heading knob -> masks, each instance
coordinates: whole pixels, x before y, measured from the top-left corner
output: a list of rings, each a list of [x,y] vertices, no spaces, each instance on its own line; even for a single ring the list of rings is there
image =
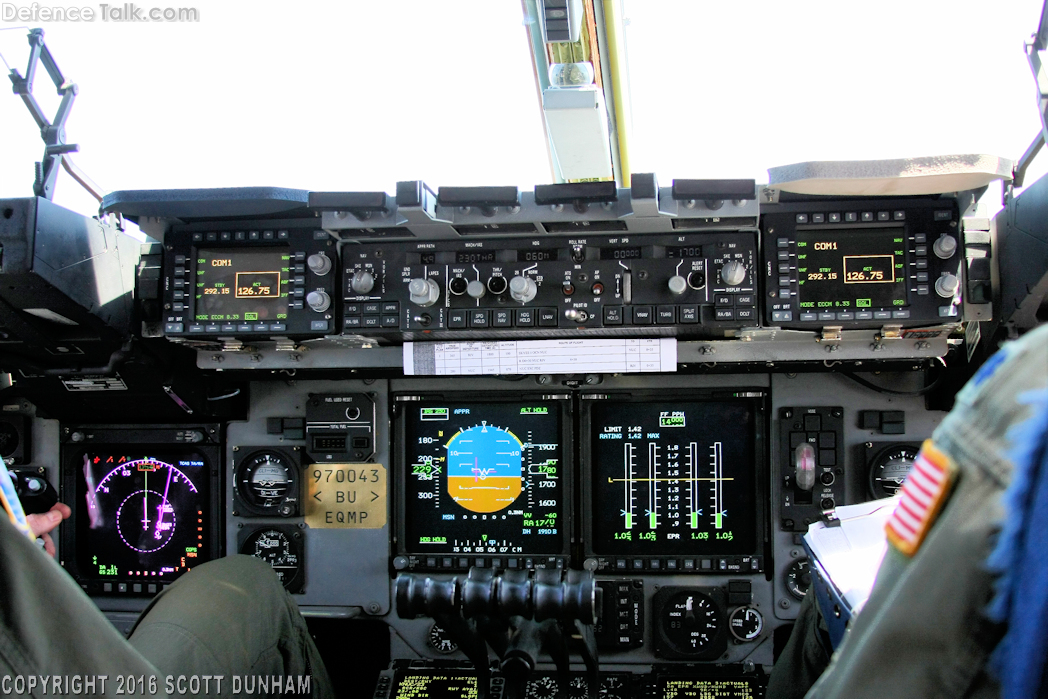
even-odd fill
[[[318,276],[323,276],[329,273],[332,268],[332,263],[326,254],[320,253],[310,255],[307,259],[307,265],[312,272]]]
[[[933,251],[936,256],[942,259],[949,259],[955,254],[957,247],[957,239],[945,233],[933,242]]]
[[[331,299],[325,290],[317,290],[309,293],[306,297],[306,302],[310,309],[318,313],[322,313],[328,310],[331,305]]]
[[[469,296],[475,299],[480,299],[485,295],[486,289],[484,283],[478,280],[469,281],[466,292]]]
[[[685,292],[688,286],[687,280],[682,275],[673,275],[668,281],[668,288],[672,294],[679,295]]]
[[[721,277],[725,284],[729,286],[736,286],[741,284],[746,278],[747,271],[745,266],[741,263],[736,261],[727,261],[721,269]]]
[[[440,292],[439,286],[432,279],[420,278],[414,278],[409,283],[408,288],[411,302],[424,307],[430,306],[436,303],[439,298]]]
[[[944,298],[952,298],[958,291],[960,284],[958,277],[949,273],[945,273],[935,281],[935,290],[938,295]]]
[[[522,303],[526,303],[534,299],[537,294],[537,286],[531,278],[518,275],[512,278],[509,284],[510,295],[513,299]]]
[[[353,291],[359,294],[364,294],[368,293],[374,288],[375,282],[374,276],[369,272],[365,270],[359,270],[354,273],[350,284]]]

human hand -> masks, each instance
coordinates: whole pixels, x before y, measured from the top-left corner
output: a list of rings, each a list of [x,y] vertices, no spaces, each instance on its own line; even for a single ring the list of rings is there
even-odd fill
[[[26,520],[34,535],[42,539],[44,543],[44,550],[52,557],[56,556],[55,546],[50,534],[61,521],[71,516],[71,509],[66,504],[58,502],[46,513],[27,515]]]

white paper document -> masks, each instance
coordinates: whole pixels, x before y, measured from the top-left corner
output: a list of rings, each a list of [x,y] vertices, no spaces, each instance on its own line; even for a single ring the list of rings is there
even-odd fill
[[[565,339],[479,342],[423,343],[404,343],[403,348],[404,375],[491,375],[598,372],[611,373],[674,372],[677,367],[677,346],[675,338],[651,338],[647,339]]]
[[[838,507],[835,511],[840,521],[840,526],[829,526],[822,522],[812,524],[804,538],[807,546],[829,576],[833,584],[855,614],[859,611],[870,594],[879,567],[887,548],[885,525],[895,508],[898,498],[871,501],[857,505]]]

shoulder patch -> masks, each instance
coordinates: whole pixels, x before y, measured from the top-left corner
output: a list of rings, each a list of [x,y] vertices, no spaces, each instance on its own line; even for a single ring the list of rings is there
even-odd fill
[[[957,469],[948,456],[936,448],[931,440],[926,440],[899,493],[901,499],[886,526],[887,539],[896,549],[909,557],[915,554],[934,523],[951,490],[956,477]]]

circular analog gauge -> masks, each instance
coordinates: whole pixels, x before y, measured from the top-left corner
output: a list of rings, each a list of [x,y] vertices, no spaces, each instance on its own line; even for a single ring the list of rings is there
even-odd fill
[[[869,486],[871,495],[875,498],[886,498],[894,496],[903,483],[917,457],[917,449],[908,445],[901,445],[888,448],[880,452],[869,467]]]
[[[606,676],[602,678],[600,689],[598,693],[599,697],[618,697],[625,696],[624,692],[626,688],[624,680],[620,677],[616,676]]]
[[[759,637],[763,629],[763,617],[757,609],[748,606],[736,608],[730,615],[728,626],[732,635],[739,641],[751,641]]]
[[[527,699],[556,699],[558,692],[558,682],[552,677],[548,676],[544,676],[539,678],[531,680],[527,683],[526,693],[525,695]]]
[[[588,685],[586,679],[582,677],[576,677],[569,681],[568,692],[569,699],[586,699],[588,696]]]
[[[459,646],[447,633],[444,629],[436,624],[433,624],[430,628],[427,637],[427,642],[431,648],[442,654],[448,654],[453,653],[458,650]]]
[[[262,527],[250,533],[244,540],[239,553],[250,555],[265,561],[273,568],[284,587],[293,593],[301,589],[302,558],[299,535],[292,530],[281,527]]]
[[[809,560],[806,558],[802,558],[793,562],[787,570],[785,574],[785,582],[788,590],[795,598],[803,600],[811,584],[811,576]]]
[[[710,646],[719,633],[722,621],[721,612],[712,598],[707,594],[695,591],[682,591],[676,593],[668,599],[663,609],[661,623],[664,636],[678,653],[698,653]]]
[[[250,455],[238,465],[235,476],[235,487],[241,500],[256,514],[290,516],[295,514],[297,509],[298,478],[297,469],[287,457],[275,451],[261,451]]]

